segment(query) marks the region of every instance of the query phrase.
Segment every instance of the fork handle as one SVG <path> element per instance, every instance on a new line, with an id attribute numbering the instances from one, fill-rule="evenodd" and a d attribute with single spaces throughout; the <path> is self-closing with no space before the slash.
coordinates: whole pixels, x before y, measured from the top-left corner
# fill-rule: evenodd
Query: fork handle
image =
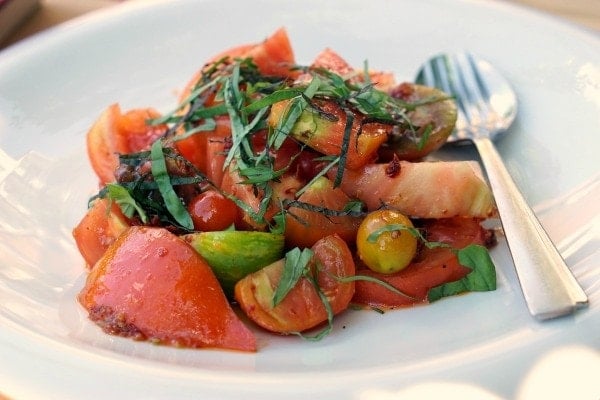
<path id="1" fill-rule="evenodd" d="M 485 137 L 472 140 L 478 150 L 495 198 L 505 234 L 525 300 L 531 314 L 538 319 L 543 320 L 557 317 L 568 314 L 579 308 L 586 306 L 588 302 L 587 296 L 575 278 L 515 184 L 491 140 Z"/>

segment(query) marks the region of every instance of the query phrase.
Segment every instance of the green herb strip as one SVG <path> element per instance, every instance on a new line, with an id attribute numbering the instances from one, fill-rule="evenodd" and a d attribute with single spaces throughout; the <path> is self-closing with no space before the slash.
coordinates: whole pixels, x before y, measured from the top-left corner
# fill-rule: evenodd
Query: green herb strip
<path id="1" fill-rule="evenodd" d="M 283 272 L 280 280 L 274 293 L 272 301 L 273 307 L 277 306 L 286 297 L 289 292 L 297 283 L 300 278 L 305 275 L 308 269 L 308 265 L 314 254 L 310 249 L 306 248 L 302 250 L 295 248 L 286 253 Z"/>
<path id="2" fill-rule="evenodd" d="M 395 231 L 404 230 L 409 232 L 418 239 L 428 248 L 446 248 L 454 252 L 457 256 L 460 265 L 464 266 L 472 270 L 470 273 L 460 280 L 443 284 L 433 288 L 428 293 L 428 301 L 433 302 L 441 298 L 469 291 L 492 291 L 496 289 L 496 273 L 494 264 L 486 247 L 479 245 L 472 244 L 461 249 L 456 249 L 445 243 L 427 241 L 418 229 L 401 224 L 388 224 L 373 232 L 367 237 L 367 241 L 371 243 L 376 243 L 378 238 L 382 233 Z"/>
<path id="3" fill-rule="evenodd" d="M 322 291 L 319 286 L 318 283 L 314 277 L 310 275 L 306 276 L 306 277 L 311 283 L 315 288 L 320 299 L 322 303 L 325 308 L 327 315 L 327 325 L 319 332 L 312 336 L 305 335 L 300 332 L 291 332 L 297 335 L 308 341 L 320 341 L 325 337 L 332 331 L 333 327 L 333 322 L 334 314 L 330 303 L 326 295 Z"/>
<path id="4" fill-rule="evenodd" d="M 176 221 L 184 228 L 190 230 L 194 230 L 193 222 L 190 215 L 184 206 L 181 200 L 174 190 L 169 177 L 162 147 L 161 140 L 156 140 L 151 147 L 151 172 L 158 186 L 159 191 L 163 198 L 166 208 Z"/>
<path id="5" fill-rule="evenodd" d="M 120 208 L 124 215 L 128 218 L 132 218 L 136 211 L 143 223 L 148 223 L 148 218 L 145 212 L 142 207 L 138 204 L 132 196 L 128 189 L 115 183 L 110 183 L 106 185 L 108 197 L 110 200 L 115 201 Z"/>
<path id="6" fill-rule="evenodd" d="M 445 297 L 454 295 L 470 291 L 492 291 L 496 289 L 496 274 L 493 262 L 490 257 L 489 253 L 484 246 L 476 245 L 470 245 L 457 251 L 457 254 L 460 264 L 471 269 L 471 272 L 463 278 L 457 281 L 447 283 L 430 289 L 428 293 L 428 301 L 433 302 Z"/>
<path id="7" fill-rule="evenodd" d="M 317 76 L 313 76 L 312 80 L 303 92 L 299 95 L 289 98 L 292 99 L 285 113 L 278 123 L 273 134 L 269 139 L 269 145 L 275 149 L 279 149 L 293 128 L 299 118 L 308 105 L 308 100 L 314 97 L 321 84 L 321 80 Z"/>

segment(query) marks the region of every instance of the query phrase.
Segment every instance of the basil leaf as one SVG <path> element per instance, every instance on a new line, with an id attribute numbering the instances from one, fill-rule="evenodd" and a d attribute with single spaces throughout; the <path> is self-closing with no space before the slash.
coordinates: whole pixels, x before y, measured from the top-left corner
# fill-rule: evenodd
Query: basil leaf
<path id="1" fill-rule="evenodd" d="M 457 251 L 457 256 L 460 264 L 473 270 L 469 274 L 460 280 L 444 284 L 430 289 L 428 293 L 428 298 L 429 302 L 433 302 L 445 297 L 450 296 L 469 291 L 492 291 L 496 289 L 496 275 L 495 268 L 488 251 L 484 246 L 476 245 L 470 245 Z"/>
<path id="2" fill-rule="evenodd" d="M 309 262 L 312 258 L 314 253 L 310 249 L 306 248 L 301 251 L 299 248 L 294 248 L 286 253 L 285 262 L 283 272 L 277 287 L 274 293 L 272 301 L 273 307 L 277 306 L 286 297 L 289 292 L 296 284 L 300 278 L 305 272 Z"/>
<path id="3" fill-rule="evenodd" d="M 302 95 L 302 91 L 296 88 L 289 88 L 287 89 L 281 89 L 260 99 L 250 104 L 243 108 L 243 111 L 249 114 L 270 106 L 278 102 L 291 99 Z"/>
<path id="4" fill-rule="evenodd" d="M 137 212 L 141 219 L 143 223 L 146 223 L 148 220 L 146 213 L 143 209 L 135 200 L 131 195 L 128 189 L 124 187 L 114 183 L 108 183 L 106 186 L 107 190 L 108 198 L 116 202 L 119 206 L 124 215 L 129 218 L 133 217 L 134 213 Z"/>
<path id="5" fill-rule="evenodd" d="M 174 190 L 168 174 L 162 146 L 160 140 L 156 140 L 151 147 L 151 172 L 158 186 L 159 191 L 163 198 L 168 211 L 181 226 L 189 230 L 193 230 L 194 228 L 192 219 L 182 202 Z"/>
<path id="6" fill-rule="evenodd" d="M 275 128 L 274 133 L 269 140 L 269 145 L 276 149 L 279 149 L 284 141 L 292 130 L 297 121 L 308 104 L 307 99 L 311 99 L 315 94 L 318 89 L 321 82 L 315 75 L 312 80 L 301 95 L 291 98 L 290 104 L 288 109 Z"/>

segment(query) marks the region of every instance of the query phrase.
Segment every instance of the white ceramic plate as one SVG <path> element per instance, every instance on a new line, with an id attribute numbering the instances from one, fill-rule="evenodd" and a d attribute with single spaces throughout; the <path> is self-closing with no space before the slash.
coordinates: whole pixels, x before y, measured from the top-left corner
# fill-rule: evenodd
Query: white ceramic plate
<path id="1" fill-rule="evenodd" d="M 577 393 L 597 398 L 600 389 L 593 371 L 599 371 L 600 326 L 599 231 L 600 166 L 598 160 L 600 121 L 600 43 L 598 37 L 552 19 L 501 3 L 466 1 L 305 0 L 301 2 L 266 0 L 245 2 L 191 1 L 130 3 L 68 23 L 0 53 L 0 339 L 0 393 L 17 398 L 240 398 L 313 398 L 376 399 L 459 395 L 463 398 L 533 398 L 567 389 L 566 399 Z M 515 178 L 589 296 L 591 306 L 571 317 L 540 323 L 529 317 L 504 243 L 492 251 L 498 268 L 499 286 L 495 293 L 471 294 L 441 301 L 431 306 L 386 313 L 349 312 L 337 320 L 334 333 L 319 343 L 260 334 L 260 351 L 252 355 L 224 351 L 172 349 L 105 335 L 86 318 L 74 299 L 84 279 L 83 265 L 69 232 L 85 211 L 87 197 L 94 193 L 96 183 L 85 156 L 84 139 L 87 128 L 107 105 L 118 101 L 124 109 L 151 106 L 167 112 L 175 105 L 175 94 L 204 60 L 225 47 L 262 39 L 281 25 L 287 27 L 299 62 L 308 63 L 323 47 L 330 46 L 359 66 L 368 58 L 370 67 L 389 70 L 410 81 L 423 60 L 441 51 L 469 49 L 494 63 L 515 86 L 520 102 L 519 116 L 510 133 L 497 144 Z M 475 157 L 471 151 L 461 151 L 460 157 Z"/>

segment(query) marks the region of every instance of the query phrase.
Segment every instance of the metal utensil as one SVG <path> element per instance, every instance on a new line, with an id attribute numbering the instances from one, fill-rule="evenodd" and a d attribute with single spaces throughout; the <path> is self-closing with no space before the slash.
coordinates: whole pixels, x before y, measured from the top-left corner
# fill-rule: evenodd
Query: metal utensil
<path id="1" fill-rule="evenodd" d="M 488 63 L 468 53 L 438 55 L 422 66 L 417 76 L 417 83 L 437 87 L 454 96 L 458 106 L 458 116 L 456 128 L 449 140 L 469 140 L 475 145 L 479 153 L 495 198 L 505 234 L 524 296 L 531 315 L 541 320 L 549 319 L 569 314 L 578 309 L 587 305 L 588 299 L 520 192 L 509 174 L 491 140 L 499 133 L 506 131 L 514 120 L 517 110 L 516 95 L 506 80 Z"/>

